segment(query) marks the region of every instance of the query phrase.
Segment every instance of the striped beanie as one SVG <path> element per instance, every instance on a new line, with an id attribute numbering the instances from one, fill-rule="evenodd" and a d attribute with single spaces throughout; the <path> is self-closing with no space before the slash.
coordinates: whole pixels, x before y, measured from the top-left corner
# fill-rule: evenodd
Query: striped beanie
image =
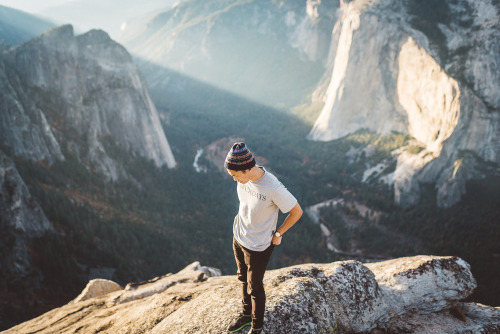
<path id="1" fill-rule="evenodd" d="M 255 160 L 251 152 L 247 148 L 244 142 L 237 142 L 239 143 L 234 143 L 232 147 L 229 151 L 225 160 L 225 164 L 224 165 L 226 169 L 238 171 L 246 170 L 250 169 L 256 165 Z"/>

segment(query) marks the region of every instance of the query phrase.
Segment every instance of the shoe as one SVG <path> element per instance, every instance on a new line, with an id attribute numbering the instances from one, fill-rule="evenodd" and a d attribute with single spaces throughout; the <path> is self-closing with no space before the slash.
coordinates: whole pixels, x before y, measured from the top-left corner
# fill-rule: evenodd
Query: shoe
<path id="1" fill-rule="evenodd" d="M 262 328 L 258 329 L 256 329 L 252 327 L 248 333 L 249 334 L 265 334 Z"/>
<path id="2" fill-rule="evenodd" d="M 228 332 L 233 333 L 238 331 L 242 329 L 247 326 L 251 325 L 252 319 L 251 315 L 247 315 L 241 314 L 229 325 L 228 329 L 227 327 Z"/>

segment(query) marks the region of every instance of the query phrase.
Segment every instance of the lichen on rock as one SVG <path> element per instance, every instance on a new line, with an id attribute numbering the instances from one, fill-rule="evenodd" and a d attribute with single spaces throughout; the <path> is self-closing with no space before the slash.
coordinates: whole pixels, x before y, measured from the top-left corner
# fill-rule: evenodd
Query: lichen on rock
<path id="1" fill-rule="evenodd" d="M 273 334 L 318 333 L 423 333 L 428 332 L 453 333 L 490 333 L 500 330 L 500 309 L 472 303 L 464 303 L 460 301 L 471 293 L 476 285 L 468 264 L 460 258 L 454 257 L 416 256 L 366 264 L 356 261 L 345 261 L 326 264 L 307 264 L 267 271 L 264 281 L 267 296 L 265 332 Z M 218 276 L 206 277 L 202 266 L 197 261 L 176 274 L 171 274 L 136 286 L 134 290 L 122 290 L 69 304 L 8 330 L 4 333 L 73 333 L 77 331 L 88 333 L 154 333 L 158 334 L 199 333 L 224 333 L 227 326 L 240 311 L 240 285 L 235 276 Z"/>

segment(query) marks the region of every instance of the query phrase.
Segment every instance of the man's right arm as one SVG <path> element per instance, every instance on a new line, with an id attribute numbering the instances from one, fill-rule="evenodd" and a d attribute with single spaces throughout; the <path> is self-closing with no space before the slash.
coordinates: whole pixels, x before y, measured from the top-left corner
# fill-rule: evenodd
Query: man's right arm
<path id="1" fill-rule="evenodd" d="M 277 230 L 277 232 L 278 232 L 282 235 L 288 231 L 301 217 L 303 213 L 303 211 L 298 202 L 289 212 L 288 216 L 285 219 L 283 223 Z M 280 245 L 282 237 L 276 237 L 276 235 L 273 235 L 272 244 L 276 245 Z"/>

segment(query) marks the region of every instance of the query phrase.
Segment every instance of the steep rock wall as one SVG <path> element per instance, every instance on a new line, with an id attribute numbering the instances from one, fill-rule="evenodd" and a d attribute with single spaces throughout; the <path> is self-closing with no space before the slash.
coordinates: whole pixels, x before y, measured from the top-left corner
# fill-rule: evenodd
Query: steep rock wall
<path id="1" fill-rule="evenodd" d="M 36 105 L 24 89 L 20 80 L 13 69 L 0 60 L 0 107 L 2 111 L 0 114 L 0 141 L 4 150 L 14 156 L 19 156 L 28 157 L 33 160 L 44 160 L 50 163 L 55 161 L 64 159 L 59 144 L 56 139 L 54 133 L 47 120 L 44 113 Z"/>
<path id="2" fill-rule="evenodd" d="M 127 51 L 102 31 L 92 31 L 75 37 L 72 26 L 67 25 L 49 31 L 23 44 L 0 52 L 0 229 L 0 266 L 2 270 L 0 286 L 2 292 L 0 327 L 20 320 L 10 315 L 17 313 L 22 318 L 37 308 L 42 308 L 61 296 L 46 296 L 44 291 L 57 283 L 50 281 L 55 267 L 65 268 L 65 274 L 73 275 L 74 281 L 63 288 L 62 296 L 77 280 L 80 270 L 68 256 L 60 256 L 55 262 L 51 255 L 65 247 L 67 234 L 56 232 L 68 232 L 59 219 L 51 216 L 59 231 L 53 228 L 40 207 L 31 196 L 27 187 L 16 169 L 16 164 L 37 191 L 40 200 L 56 209 L 60 206 L 51 191 L 62 185 L 50 177 L 44 178 L 41 170 L 56 162 L 67 159 L 80 164 L 108 180 L 130 178 L 130 174 L 122 159 L 124 154 L 150 160 L 158 166 L 174 167 L 176 163 L 171 151 L 144 79 L 137 69 Z M 48 174 L 54 175 L 61 166 L 69 179 L 80 174 L 62 163 Z M 34 169 L 41 173 L 30 174 Z M 80 183 L 77 187 L 87 186 Z"/>
<path id="3" fill-rule="evenodd" d="M 32 264 L 32 259 L 28 250 L 28 246 L 31 239 L 42 236 L 47 233 L 55 233 L 54 229 L 39 206 L 32 198 L 25 184 L 11 159 L 9 158 L 0 150 L 0 230 L 2 231 L 0 235 L 0 266 L 2 269 L 2 281 L 0 285 L 3 288 L 10 285 L 27 285 L 31 289 L 35 288 L 41 279 L 41 275 L 37 273 Z"/>
<path id="4" fill-rule="evenodd" d="M 4 68 L 12 68 L 2 81 L 6 89 L 1 91 L 4 110 L 2 118 L 2 142 L 11 153 L 33 160 L 52 160 L 63 159 L 60 144 L 67 141 L 67 149 L 76 151 L 82 161 L 88 163 L 109 178 L 116 179 L 123 174 L 123 167 L 109 156 L 102 141 L 107 136 L 123 149 L 135 155 L 153 160 L 157 166 L 166 165 L 173 168 L 176 164 L 145 83 L 127 51 L 101 31 L 92 31 L 80 36 L 74 36 L 72 27 L 68 25 L 50 31 L 18 47 L 8 50 L 3 54 Z M 33 133 L 27 129 L 36 129 Z"/>
<path id="5" fill-rule="evenodd" d="M 472 0 L 449 4 L 452 18 L 447 25 L 438 25 L 447 34 L 448 46 L 439 45 L 411 25 L 415 17 L 405 3 L 390 0 L 368 1 L 341 1 L 342 16 L 333 32 L 334 56 L 331 62 L 332 71 L 326 91 L 320 86 L 316 95 L 323 94 L 325 105 L 308 137 L 312 140 L 328 141 L 340 138 L 359 129 L 367 129 L 385 134 L 394 131 L 410 134 L 424 150 L 415 155 L 404 151 L 399 156 L 394 178 L 395 201 L 404 206 L 416 205 L 420 198 L 420 182 L 434 183 L 438 192 L 438 206 L 448 207 L 457 203 L 465 192 L 465 184 L 468 179 L 480 176 L 475 166 L 484 162 L 499 163 L 499 118 L 497 97 L 500 92 L 498 73 L 499 56 L 497 50 L 500 43 L 494 37 L 498 32 L 499 17 L 496 8 L 489 1 L 485 4 Z M 465 20 L 464 8 L 470 9 L 473 20 L 467 24 L 459 20 Z M 462 31 L 468 39 L 451 32 Z"/>
<path id="6" fill-rule="evenodd" d="M 325 105 L 308 137 L 309 139 L 327 141 L 337 139 L 362 128 L 388 133 L 392 131 L 404 131 L 407 119 L 397 101 L 395 92 L 396 84 L 396 64 L 392 63 L 390 59 L 396 59 L 399 51 L 399 45 L 404 33 L 398 23 L 392 23 L 371 10 L 371 1 L 353 1 L 351 2 L 341 2 L 342 15 L 333 33 L 332 49 L 335 44 L 335 55 L 332 59 L 332 72 L 328 79 L 329 84 L 324 96 Z"/>

